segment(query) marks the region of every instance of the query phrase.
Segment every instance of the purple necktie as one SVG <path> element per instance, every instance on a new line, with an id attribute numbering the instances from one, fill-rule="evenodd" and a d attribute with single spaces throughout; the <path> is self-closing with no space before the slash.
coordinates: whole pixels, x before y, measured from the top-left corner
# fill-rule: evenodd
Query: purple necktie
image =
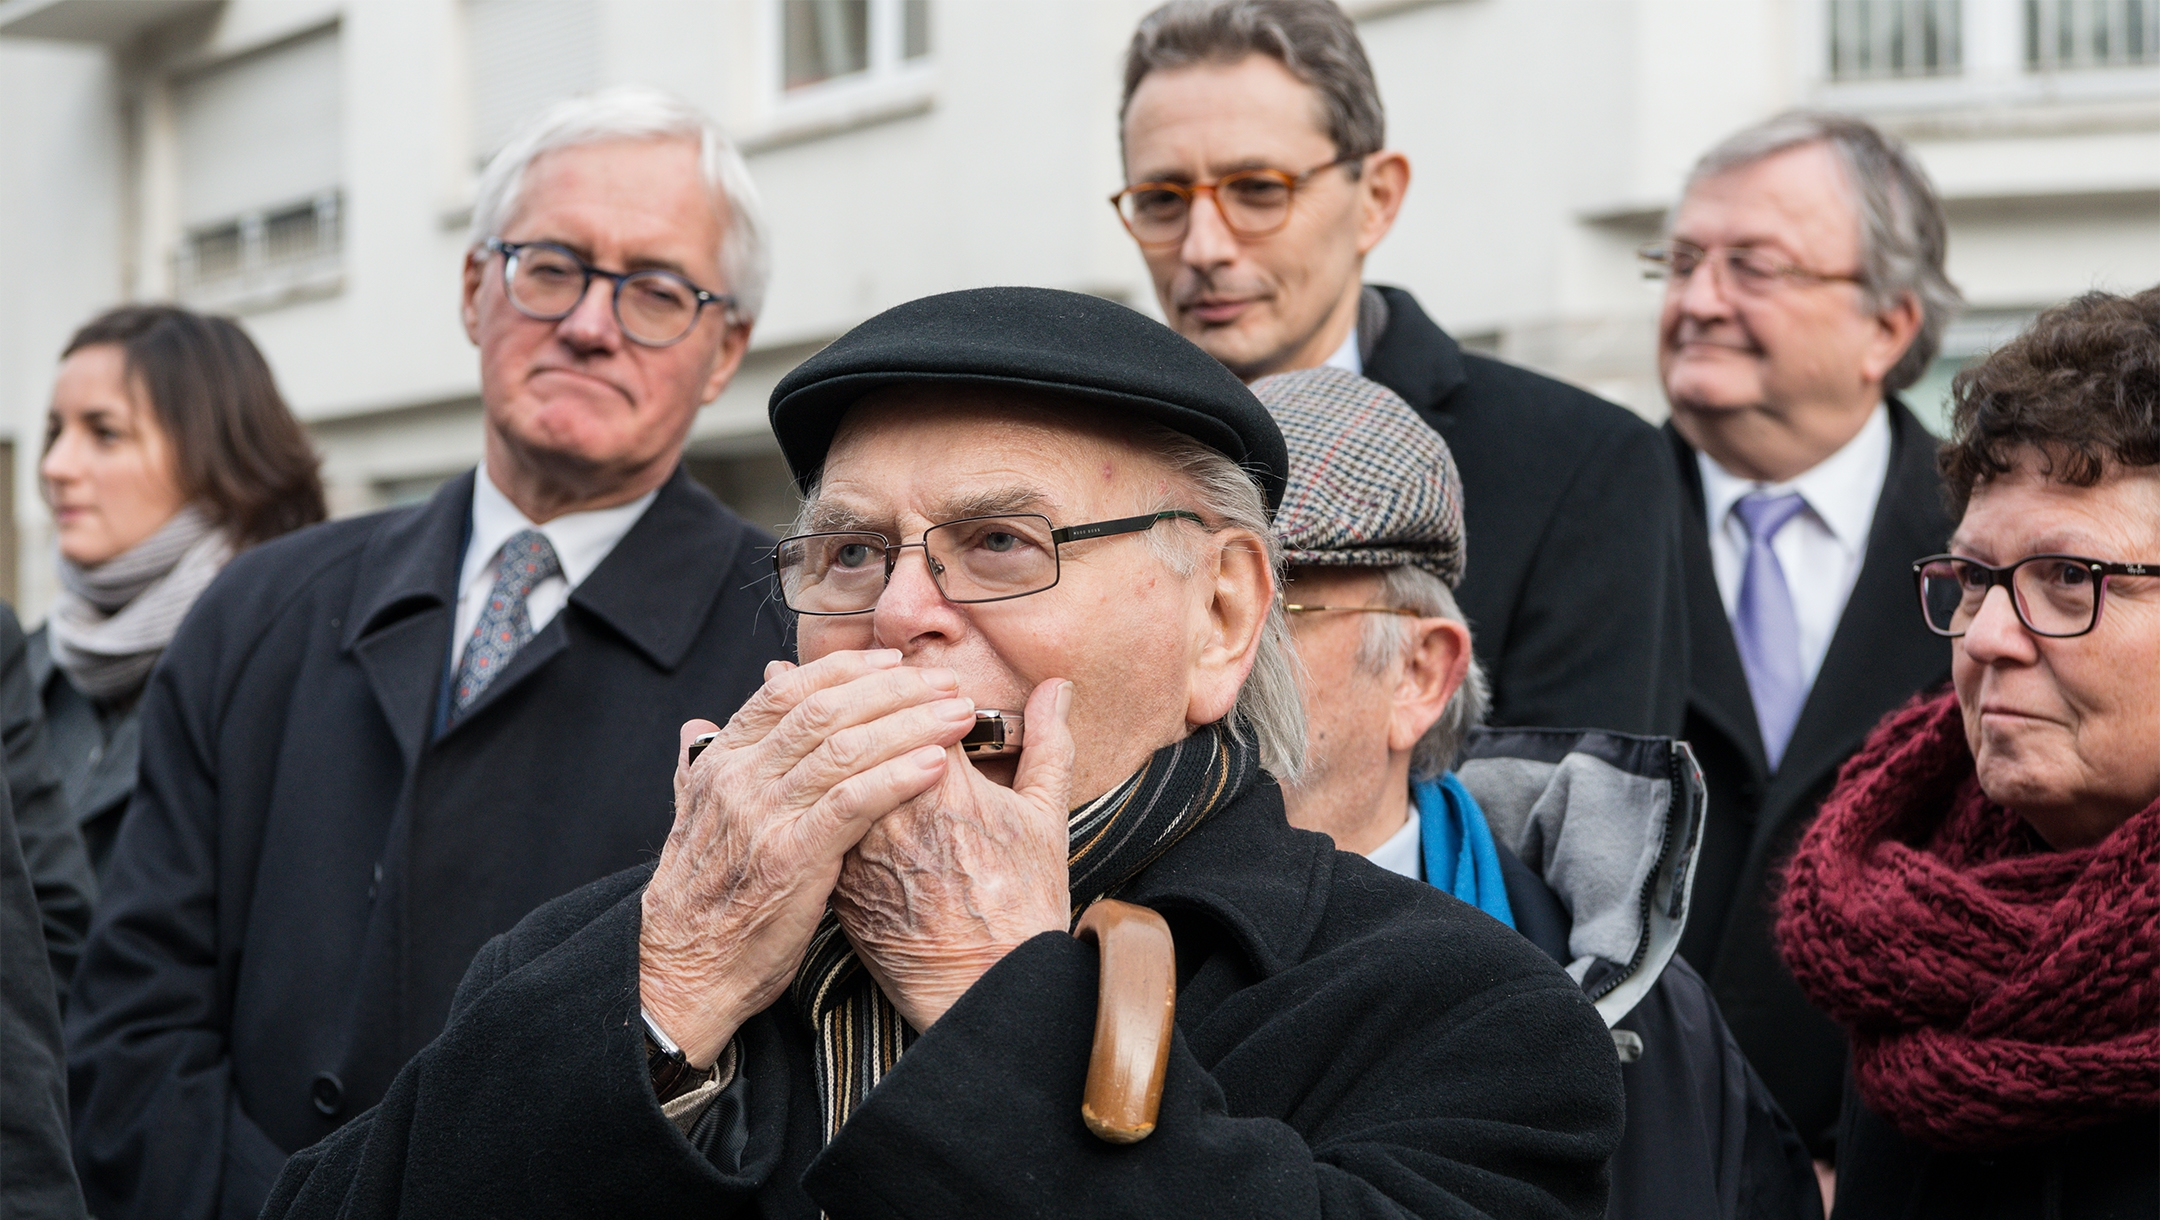
<path id="1" fill-rule="evenodd" d="M 1771 771 L 1777 770 L 1810 686 L 1802 668 L 1796 613 L 1787 580 L 1772 545 L 1777 533 L 1806 506 L 1799 492 L 1770 497 L 1758 491 L 1740 499 L 1734 508 L 1749 533 L 1749 545 L 1733 623 L 1735 639 L 1746 675 Z"/>
<path id="2" fill-rule="evenodd" d="M 558 557 L 544 534 L 527 528 L 512 536 L 498 553 L 493 587 L 462 657 L 452 701 L 452 717 L 463 714 L 534 634 L 527 603 L 533 588 L 544 579 L 561 573 Z"/>

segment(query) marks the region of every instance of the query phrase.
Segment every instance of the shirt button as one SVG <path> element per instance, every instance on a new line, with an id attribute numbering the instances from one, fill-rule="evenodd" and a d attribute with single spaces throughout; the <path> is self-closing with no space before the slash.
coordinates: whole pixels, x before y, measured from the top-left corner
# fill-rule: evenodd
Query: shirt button
<path id="1" fill-rule="evenodd" d="M 325 1116 L 335 1116 L 341 1111 L 344 1098 L 342 1082 L 334 1073 L 322 1072 L 315 1077 L 311 1086 L 311 1096 L 315 1108 Z"/>

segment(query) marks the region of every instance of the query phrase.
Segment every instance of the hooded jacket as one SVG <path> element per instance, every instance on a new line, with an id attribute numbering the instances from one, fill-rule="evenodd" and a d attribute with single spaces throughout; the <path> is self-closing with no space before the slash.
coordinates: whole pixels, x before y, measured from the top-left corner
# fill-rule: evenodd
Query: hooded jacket
<path id="1" fill-rule="evenodd" d="M 1702 979 L 1677 953 L 1701 842 L 1706 799 L 1700 771 L 1686 742 L 1599 731 L 1502 729 L 1474 732 L 1456 773 L 1482 809 L 1497 846 L 1516 929 L 1567 969 L 1611 1029 L 1626 1094 L 1626 1133 L 1612 1163 L 1607 1219 L 1821 1217 L 1820 1198 L 1807 1151 L 1732 1037 Z"/>

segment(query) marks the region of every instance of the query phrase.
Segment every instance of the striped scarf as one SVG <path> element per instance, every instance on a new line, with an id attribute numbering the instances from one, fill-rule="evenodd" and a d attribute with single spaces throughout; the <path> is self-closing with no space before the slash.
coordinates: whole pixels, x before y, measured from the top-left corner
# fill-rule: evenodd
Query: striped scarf
<path id="1" fill-rule="evenodd" d="M 1139 771 L 1109 792 L 1072 812 L 1069 818 L 1069 875 L 1074 917 L 1096 899 L 1114 892 L 1157 860 L 1197 824 L 1251 790 L 1259 776 L 1258 757 L 1253 735 L 1218 721 L 1155 753 Z M 814 1059 L 828 1143 L 918 1036 L 862 966 L 836 917 L 828 911 L 811 939 L 803 965 L 790 988 L 790 1000 L 815 1032 Z"/>

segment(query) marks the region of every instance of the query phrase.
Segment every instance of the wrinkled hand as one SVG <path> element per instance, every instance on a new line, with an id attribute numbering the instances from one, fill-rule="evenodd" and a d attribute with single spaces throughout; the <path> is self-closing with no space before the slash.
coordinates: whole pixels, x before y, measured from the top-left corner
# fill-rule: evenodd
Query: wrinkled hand
<path id="1" fill-rule="evenodd" d="M 702 720 L 684 724 L 675 783 L 676 819 L 642 903 L 640 986 L 642 1003 L 697 1067 L 711 1065 L 739 1026 L 778 998 L 793 977 L 840 872 L 843 857 L 883 815 L 936 787 L 952 768 L 948 751 L 972 727 L 972 703 L 957 694 L 958 678 L 950 670 L 905 668 L 897 651 L 834 653 L 802 667 L 774 661 L 764 683 L 692 765 L 684 761 L 690 739 L 715 727 Z"/>
<path id="2" fill-rule="evenodd" d="M 951 763 L 938 785 L 879 820 L 846 856 L 831 906 L 872 977 L 915 1030 L 926 1030 L 993 965 L 1019 944 L 1044 931 L 1065 931 L 1070 923 L 1067 828 L 1074 748 L 1067 722 L 1073 687 L 1061 679 L 1038 685 L 1025 712 L 1027 736 L 1012 789 L 987 781 L 956 747 L 948 751 Z"/>

